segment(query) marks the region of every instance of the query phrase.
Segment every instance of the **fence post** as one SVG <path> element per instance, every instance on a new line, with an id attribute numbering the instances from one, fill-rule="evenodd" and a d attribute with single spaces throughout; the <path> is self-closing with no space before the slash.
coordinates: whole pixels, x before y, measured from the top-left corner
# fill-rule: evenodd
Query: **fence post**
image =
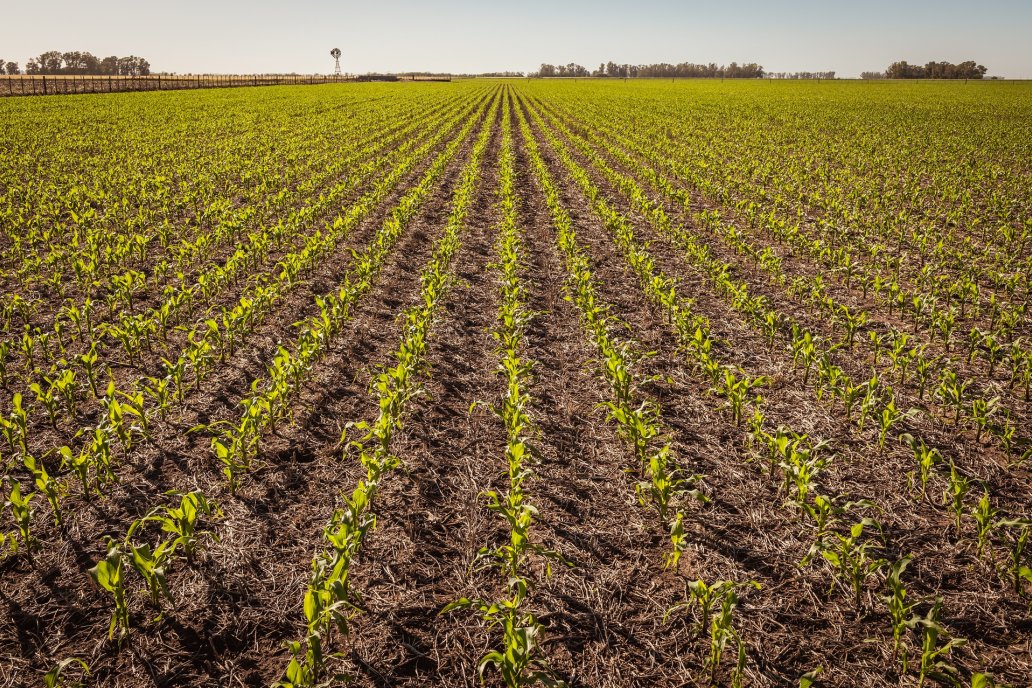
<path id="1" fill-rule="evenodd" d="M 46 76 L 44 75 L 42 79 L 43 91 L 43 95 L 47 95 L 47 91 Z"/>

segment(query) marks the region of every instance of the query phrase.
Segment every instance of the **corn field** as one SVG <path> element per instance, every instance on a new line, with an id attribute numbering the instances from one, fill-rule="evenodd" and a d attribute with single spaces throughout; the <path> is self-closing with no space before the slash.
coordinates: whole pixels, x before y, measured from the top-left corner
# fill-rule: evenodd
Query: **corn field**
<path id="1" fill-rule="evenodd" d="M 0 433 L 0 686 L 642 686 L 1029 686 L 1032 675 L 1032 191 L 1032 88 L 1019 84 L 471 80 L 438 84 L 346 84 L 0 100 Z"/>

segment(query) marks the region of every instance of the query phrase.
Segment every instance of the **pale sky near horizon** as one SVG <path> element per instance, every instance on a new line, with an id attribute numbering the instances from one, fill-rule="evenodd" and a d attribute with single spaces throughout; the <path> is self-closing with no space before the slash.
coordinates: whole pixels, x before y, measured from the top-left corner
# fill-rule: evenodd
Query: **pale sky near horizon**
<path id="1" fill-rule="evenodd" d="M 134 54 L 149 59 L 154 71 L 237 73 L 332 72 L 331 47 L 342 49 L 342 68 L 348 72 L 425 70 L 454 72 L 531 71 L 542 62 L 557 64 L 576 62 L 592 69 L 605 60 L 633 64 L 667 62 L 759 62 L 769 71 L 835 71 L 845 78 L 884 68 L 897 58 L 920 64 L 932 60 L 974 60 L 989 67 L 989 75 L 1032 79 L 1032 0 L 982 0 L 978 3 L 956 0 L 869 0 L 865 3 L 809 0 L 782 3 L 747 0 L 722 4 L 692 0 L 639 0 L 633 3 L 608 0 L 528 0 L 495 4 L 470 0 L 354 2 L 350 0 L 296 0 L 292 2 L 205 0 L 154 3 L 143 0 L 22 0 L 8 3 L 0 14 L 0 58 L 21 63 L 46 50 L 86 50 L 98 56 Z"/>

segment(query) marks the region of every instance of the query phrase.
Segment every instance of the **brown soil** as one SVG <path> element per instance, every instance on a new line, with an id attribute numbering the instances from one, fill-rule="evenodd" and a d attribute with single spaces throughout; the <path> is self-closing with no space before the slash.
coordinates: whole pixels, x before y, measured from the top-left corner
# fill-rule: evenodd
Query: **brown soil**
<path id="1" fill-rule="evenodd" d="M 442 233 L 480 125 L 493 127 L 475 196 L 451 270 L 456 276 L 431 328 L 420 395 L 411 401 L 393 448 L 404 464 L 385 477 L 373 507 L 378 519 L 352 569 L 360 607 L 347 636 L 330 638 L 331 663 L 363 686 L 479 686 L 477 663 L 502 637 L 473 610 L 439 613 L 458 598 L 499 599 L 507 583 L 479 552 L 508 541 L 508 523 L 486 507 L 485 491 L 506 489 L 503 426 L 489 408 L 503 392 L 493 331 L 498 305 L 499 161 L 502 117 L 511 116 L 530 323 L 522 355 L 535 363 L 530 383 L 534 475 L 525 489 L 538 511 L 531 531 L 535 542 L 561 553 L 562 562 L 534 554 L 526 566 L 531 589 L 525 605 L 546 628 L 540 655 L 569 686 L 642 688 L 708 685 L 709 636 L 696 628 L 696 611 L 665 612 L 686 598 L 692 580 L 752 582 L 732 616 L 746 648 L 746 686 L 795 686 L 802 674 L 821 666 L 824 686 L 916 685 L 915 671 L 900 679 L 883 594 L 884 572 L 865 581 L 858 606 L 835 585 L 830 566 L 821 560 L 800 567 L 816 535 L 811 521 L 790 504 L 780 468 L 771 468 L 688 360 L 664 314 L 649 302 L 616 245 L 537 124 L 530 126 L 612 316 L 613 333 L 638 353 L 639 396 L 657 403 L 673 454 L 687 473 L 699 473 L 708 504 L 685 503 L 688 546 L 676 570 L 664 568 L 669 526 L 635 495 L 642 469 L 601 406 L 610 396 L 595 350 L 565 289 L 566 272 L 548 208 L 514 114 L 502 112 L 474 128 L 402 236 L 374 285 L 309 375 L 293 402 L 294 421 L 265 434 L 258 463 L 232 496 L 198 425 L 237 418 L 252 381 L 262 378 L 279 345 L 293 341 L 297 322 L 317 312 L 315 296 L 337 290 L 351 262 L 444 144 L 416 166 L 388 198 L 270 312 L 236 354 L 220 364 L 167 420 L 154 419 L 153 440 L 135 444 L 103 498 L 64 497 L 66 526 L 55 527 L 40 496 L 33 528 L 42 545 L 32 557 L 21 551 L 0 560 L 0 688 L 35 685 L 57 660 L 75 656 L 90 663 L 87 685 L 147 688 L 154 686 L 266 686 L 280 678 L 291 656 L 284 643 L 304 638 L 303 595 L 326 521 L 365 471 L 341 435 L 353 423 L 373 420 L 378 410 L 370 386 L 399 345 L 402 311 L 420 300 L 420 274 Z M 657 266 L 710 322 L 719 358 L 770 380 L 762 392 L 767 421 L 832 441 L 833 459 L 815 481 L 820 492 L 875 503 L 845 518 L 875 517 L 884 531 L 871 555 L 889 560 L 914 556 L 905 578 L 922 614 L 936 596 L 944 601 L 943 623 L 951 635 L 969 640 L 951 656 L 965 677 L 984 670 L 1017 687 L 1032 674 L 1032 616 L 1027 603 L 1000 582 L 1001 549 L 988 561 L 977 556 L 971 517 L 957 533 L 940 497 L 947 484 L 941 470 L 932 477 L 928 500 L 915 498 L 911 452 L 893 442 L 879 450 L 876 431 L 859 431 L 827 397 L 818 400 L 780 343 L 772 347 L 572 145 L 573 156 L 648 246 Z M 106 639 L 112 598 L 92 586 L 86 572 L 105 553 L 104 536 L 118 538 L 171 490 L 200 489 L 222 507 L 222 518 L 201 520 L 212 530 L 195 562 L 176 560 L 168 576 L 175 604 L 157 620 L 135 573 L 128 574 L 133 631 L 121 642 Z M 909 429 L 948 451 L 976 481 L 972 497 L 986 485 L 996 502 L 1027 507 L 1032 501 L 1026 469 L 929 417 L 912 418 Z M 665 211 L 696 233 L 757 294 L 816 331 L 832 336 L 832 328 L 668 202 Z M 877 303 L 835 286 L 835 297 L 869 309 L 881 327 L 901 324 Z M 872 365 L 861 349 L 836 353 L 838 362 L 856 378 Z M 33 448 L 72 442 L 73 427 L 36 432 Z M 123 386 L 159 363 L 150 353 L 139 367 L 116 367 L 116 380 Z M 736 651 L 730 645 L 713 683 L 727 686 Z M 817 266 L 789 254 L 786 273 L 812 275 Z M 516 86 L 500 86 L 525 113 L 537 107 Z M 241 293 L 236 286 L 208 305 L 227 305 Z M 98 410 L 91 404 L 76 422 L 96 423 Z M 486 671 L 486 686 L 504 686 L 496 671 Z M 20 465 L 5 472 L 28 483 Z M 985 378 L 977 364 L 963 371 Z M 12 530 L 7 508 L 1 528 Z M 142 531 L 156 542 L 157 527 Z"/>

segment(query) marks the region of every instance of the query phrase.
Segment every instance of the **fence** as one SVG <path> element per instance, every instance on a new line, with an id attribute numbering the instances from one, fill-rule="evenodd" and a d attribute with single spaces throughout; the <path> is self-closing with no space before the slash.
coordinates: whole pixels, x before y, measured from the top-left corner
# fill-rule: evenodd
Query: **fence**
<path id="1" fill-rule="evenodd" d="M 12 76 L 0 76 L 0 96 L 60 95 L 210 88 L 223 88 L 280 85 L 311 85 L 354 81 L 354 77 L 325 75 L 158 75 L 137 77 L 97 75 L 16 75 Z"/>

